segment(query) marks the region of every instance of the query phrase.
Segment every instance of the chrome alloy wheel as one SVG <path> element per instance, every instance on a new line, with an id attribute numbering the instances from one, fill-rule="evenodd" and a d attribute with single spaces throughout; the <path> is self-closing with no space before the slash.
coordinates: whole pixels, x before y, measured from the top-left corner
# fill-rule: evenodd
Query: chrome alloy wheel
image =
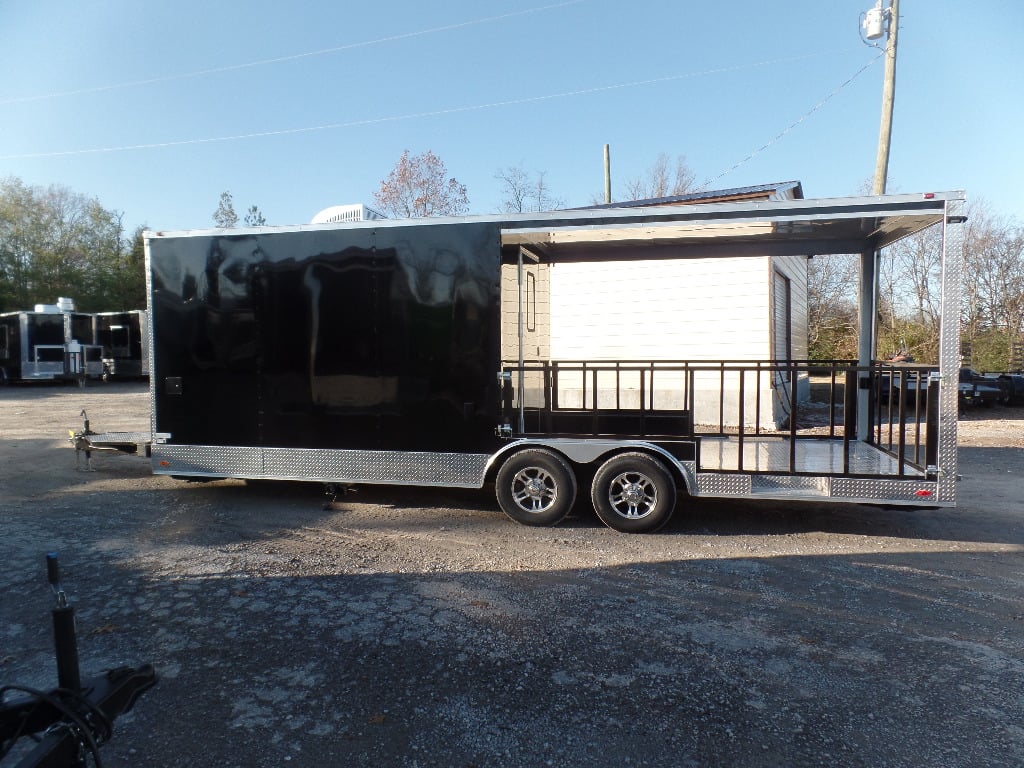
<path id="1" fill-rule="evenodd" d="M 554 477 L 541 467 L 529 466 L 520 470 L 512 479 L 512 496 L 516 504 L 523 510 L 530 513 L 543 512 L 549 509 L 556 502 L 558 495 L 557 483 Z"/>
<path id="2" fill-rule="evenodd" d="M 658 494 L 656 486 L 652 479 L 640 472 L 634 471 L 628 471 L 615 476 L 608 485 L 608 500 L 613 510 L 619 515 L 628 519 L 641 519 L 652 513 L 657 504 Z"/>

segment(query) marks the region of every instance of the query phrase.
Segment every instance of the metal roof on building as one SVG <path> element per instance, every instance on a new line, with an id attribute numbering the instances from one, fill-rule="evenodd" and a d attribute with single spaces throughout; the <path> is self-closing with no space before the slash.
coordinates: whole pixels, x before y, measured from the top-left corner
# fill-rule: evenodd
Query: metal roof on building
<path id="1" fill-rule="evenodd" d="M 623 201 L 587 207 L 596 209 L 607 208 L 644 207 L 659 205 L 682 205 L 703 202 L 728 202 L 757 199 L 769 200 L 800 199 L 804 197 L 801 183 L 797 181 L 781 182 L 719 190 L 708 190 L 663 197 L 638 200 Z"/>

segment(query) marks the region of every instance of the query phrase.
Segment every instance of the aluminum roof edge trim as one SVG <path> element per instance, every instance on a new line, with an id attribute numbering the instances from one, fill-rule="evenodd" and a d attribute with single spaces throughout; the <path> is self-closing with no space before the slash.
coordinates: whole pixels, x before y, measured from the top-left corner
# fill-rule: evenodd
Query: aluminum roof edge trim
<path id="1" fill-rule="evenodd" d="M 148 230 L 143 234 L 146 239 L 203 236 L 241 237 L 282 232 L 325 231 L 340 229 L 369 229 L 415 226 L 437 226 L 464 223 L 493 223 L 501 225 L 503 230 L 552 227 L 585 226 L 587 222 L 611 224 L 616 222 L 741 219 L 745 216 L 763 220 L 777 217 L 780 221 L 788 218 L 821 218 L 838 217 L 840 211 L 846 211 L 845 217 L 919 214 L 932 209 L 938 214 L 945 211 L 947 201 L 966 199 L 963 191 L 941 192 L 843 198 L 827 198 L 713 203 L 678 206 L 658 206 L 635 208 L 582 209 L 514 214 L 494 214 L 454 217 L 433 217 L 409 219 L 387 219 L 314 225 L 310 224 L 226 229 L 218 228 L 170 231 Z"/>
<path id="2" fill-rule="evenodd" d="M 740 214 L 714 218 L 706 215 L 701 217 L 665 218 L 659 217 L 652 219 L 648 217 L 615 222 L 609 222 L 605 220 L 584 222 L 574 221 L 527 227 L 502 227 L 502 235 L 514 235 L 569 230 L 600 229 L 610 227 L 675 227 L 705 228 L 710 229 L 743 226 L 753 224 L 784 224 L 796 222 L 841 221 L 861 219 L 894 218 L 934 219 L 933 224 L 942 220 L 945 210 L 944 206 L 929 206 L 924 208 L 849 209 L 816 213 L 800 211 L 781 213 L 769 216 L 761 212 L 736 212 Z"/>

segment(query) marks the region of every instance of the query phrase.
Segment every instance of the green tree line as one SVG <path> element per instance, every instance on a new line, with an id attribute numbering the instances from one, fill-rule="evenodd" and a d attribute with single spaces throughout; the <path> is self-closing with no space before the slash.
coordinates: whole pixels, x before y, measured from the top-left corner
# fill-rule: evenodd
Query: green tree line
<path id="1" fill-rule="evenodd" d="M 27 186 L 19 178 L 0 179 L 0 312 L 29 309 L 38 303 L 52 304 L 61 296 L 73 298 L 81 311 L 117 311 L 146 307 L 145 273 L 142 226 L 130 234 L 125 232 L 121 213 L 103 207 L 99 200 L 57 185 L 47 187 Z"/>
<path id="2" fill-rule="evenodd" d="M 141 308 L 146 306 L 143 227 L 126 234 L 120 213 L 104 208 L 98 200 L 60 186 L 32 187 L 13 177 L 0 180 L 0 312 L 30 308 L 37 303 L 53 303 L 60 295 L 74 298 L 81 311 L 112 311 Z M 961 336 L 966 363 L 982 370 L 1011 370 L 1024 366 L 1024 227 L 1018 221 L 995 217 L 983 203 L 971 206 L 964 236 L 964 283 Z M 922 363 L 937 363 L 940 283 L 938 229 L 932 228 L 883 250 L 879 267 L 878 357 L 905 351 Z M 809 261 L 808 297 L 811 358 L 816 359 L 851 359 L 857 357 L 857 256 L 824 256 Z M 449 177 L 442 161 L 431 153 L 410 157 L 407 150 L 373 196 L 386 212 L 399 216 L 464 213 L 468 206 L 465 187 Z M 540 173 L 535 184 L 527 172 L 515 167 L 498 173 L 506 198 L 504 210 L 539 210 L 558 205 Z M 629 193 L 656 196 L 685 191 L 692 177 L 681 157 L 674 168 L 664 154 L 649 172 L 632 183 Z M 219 228 L 239 225 L 230 192 L 223 192 L 213 218 Z M 263 226 L 266 219 L 255 205 L 245 215 L 246 226 Z"/>

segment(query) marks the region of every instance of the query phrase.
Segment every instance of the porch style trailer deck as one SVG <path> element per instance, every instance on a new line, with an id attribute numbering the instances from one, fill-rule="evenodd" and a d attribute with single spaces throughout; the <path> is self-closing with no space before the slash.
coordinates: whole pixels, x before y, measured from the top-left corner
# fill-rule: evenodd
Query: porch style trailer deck
<path id="1" fill-rule="evenodd" d="M 578 493 L 589 496 L 601 520 L 620 531 L 654 531 L 670 517 L 680 489 L 689 496 L 790 499 L 937 506 L 955 504 L 960 251 L 963 193 L 955 192 L 853 198 L 660 206 L 441 219 L 381 220 L 290 227 L 147 234 L 153 472 L 187 478 L 242 478 L 474 487 L 493 482 L 500 507 L 519 523 L 553 525 L 568 513 Z M 846 361 L 791 360 L 785 344 L 769 344 L 764 359 L 715 359 L 714 348 L 699 355 L 637 343 L 640 357 L 592 344 L 585 359 L 552 359 L 552 343 L 567 335 L 558 314 L 558 270 L 569 264 L 614 264 L 624 275 L 643 262 L 720 262 L 727 268 L 750 259 L 793 261 L 857 253 L 861 268 L 859 359 Z M 941 229 L 942 300 L 939 366 L 886 366 L 875 361 L 873 335 L 875 265 L 879 249 L 931 226 Z M 636 328 L 656 331 L 665 318 L 647 312 L 645 295 L 635 287 L 609 300 L 646 319 Z M 650 288 L 673 292 L 680 304 L 700 304 L 685 279 Z M 819 396 L 812 401 L 794 383 L 815 380 Z M 715 326 L 723 317 L 706 314 L 681 322 Z M 116 445 L 116 438 L 92 435 L 93 446 Z"/>
<path id="2" fill-rule="evenodd" d="M 87 378 L 99 378 L 101 374 L 101 349 L 92 343 L 91 316 L 55 305 L 37 305 L 36 311 L 19 311 L 0 314 L 0 383 L 69 380 L 83 380 Z"/>

